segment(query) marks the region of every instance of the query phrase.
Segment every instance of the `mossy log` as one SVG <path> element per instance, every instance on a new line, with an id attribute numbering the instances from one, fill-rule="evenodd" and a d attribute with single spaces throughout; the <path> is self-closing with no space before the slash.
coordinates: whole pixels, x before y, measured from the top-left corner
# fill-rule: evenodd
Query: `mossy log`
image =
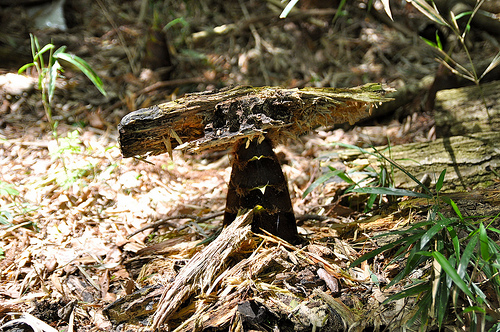
<path id="1" fill-rule="evenodd" d="M 500 80 L 489 83 L 479 85 L 439 91 L 436 96 L 435 115 L 436 131 L 440 137 L 447 137 L 481 132 L 500 131 Z"/>
<path id="2" fill-rule="evenodd" d="M 489 187 L 500 179 L 496 176 L 500 171 L 500 152 L 499 148 L 500 132 L 484 132 L 463 136 L 456 136 L 448 138 L 441 138 L 431 142 L 406 144 L 392 147 L 380 147 L 376 149 L 397 163 L 419 180 L 429 175 L 434 184 L 441 172 L 446 169 L 445 183 L 443 187 L 443 191 L 467 191 L 472 189 Z M 379 168 L 380 164 L 375 156 L 365 157 L 356 150 L 348 150 L 339 153 L 340 158 L 352 165 L 361 165 L 370 164 Z M 394 172 L 395 186 L 402 188 L 413 189 L 418 185 L 405 174 L 395 167 Z"/>

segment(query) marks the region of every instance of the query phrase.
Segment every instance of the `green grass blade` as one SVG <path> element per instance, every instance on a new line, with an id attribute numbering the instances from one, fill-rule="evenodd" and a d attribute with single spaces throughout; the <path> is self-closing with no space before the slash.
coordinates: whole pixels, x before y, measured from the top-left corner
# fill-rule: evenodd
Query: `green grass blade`
<path id="1" fill-rule="evenodd" d="M 105 96 L 107 95 L 105 89 L 104 91 L 103 83 L 99 77 L 85 60 L 75 55 L 62 52 L 57 52 L 57 50 L 54 54 L 54 58 L 58 59 L 63 60 L 73 65 L 85 74 L 101 93 Z"/>
<path id="2" fill-rule="evenodd" d="M 444 228 L 448 226 L 452 221 L 451 219 L 443 219 L 445 220 L 440 220 L 437 222 L 422 236 L 420 246 L 420 250 L 422 250 L 433 237 Z"/>
<path id="3" fill-rule="evenodd" d="M 378 155 L 382 156 L 381 157 L 400 170 L 411 179 L 421 187 L 428 195 L 432 196 L 432 194 L 428 187 L 423 184 L 414 176 L 410 173 L 403 167 L 397 163 L 393 160 L 385 156 L 374 147 L 374 148 Z"/>
<path id="4" fill-rule="evenodd" d="M 351 268 L 358 265 L 362 262 L 372 258 L 379 254 L 380 253 L 394 248 L 401 243 L 402 243 L 406 241 L 411 244 L 412 243 L 420 238 L 420 235 L 413 235 L 413 236 L 402 238 L 395 241 L 373 250 L 363 255 L 362 256 L 355 260 L 350 264 L 350 268 Z"/>
<path id="5" fill-rule="evenodd" d="M 448 276 L 450 277 L 457 287 L 459 287 L 465 294 L 471 298 L 475 298 L 474 297 L 471 291 L 468 287 L 464 280 L 460 277 L 455 269 L 445 257 L 439 252 L 433 252 L 432 255 L 440 265 Z"/>
<path id="6" fill-rule="evenodd" d="M 428 291 L 431 289 L 430 283 L 426 282 L 425 283 L 421 283 L 411 287 L 407 288 L 402 291 L 392 295 L 383 302 L 382 305 L 385 305 L 390 302 L 393 301 L 408 297 L 415 296 Z"/>
<path id="7" fill-rule="evenodd" d="M 310 193 L 318 186 L 331 178 L 339 175 L 340 174 L 344 173 L 344 171 L 342 170 L 335 170 L 326 173 L 322 175 L 311 184 L 306 190 L 303 195 L 303 199 L 304 198 Z"/>
<path id="8" fill-rule="evenodd" d="M 373 187 L 364 187 L 362 188 L 354 188 L 349 191 L 353 192 L 364 193 L 381 195 L 404 196 L 416 197 L 425 198 L 433 198 L 427 194 L 412 191 L 403 189 L 395 188 Z"/>

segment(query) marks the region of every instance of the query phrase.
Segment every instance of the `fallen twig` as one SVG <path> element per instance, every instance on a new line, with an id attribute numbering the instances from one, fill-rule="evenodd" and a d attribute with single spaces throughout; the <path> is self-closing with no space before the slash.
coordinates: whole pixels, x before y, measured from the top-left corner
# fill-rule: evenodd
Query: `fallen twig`
<path id="1" fill-rule="evenodd" d="M 178 224 L 170 222 L 170 220 L 181 219 L 191 219 L 197 222 L 203 222 L 222 215 L 225 213 L 221 211 L 222 212 L 218 212 L 205 216 L 188 215 L 184 214 L 163 218 L 151 224 L 149 224 L 133 232 L 127 236 L 127 240 L 128 239 L 135 235 L 144 231 L 151 228 L 156 229 L 163 225 L 167 225 L 175 228 L 179 226 Z"/>

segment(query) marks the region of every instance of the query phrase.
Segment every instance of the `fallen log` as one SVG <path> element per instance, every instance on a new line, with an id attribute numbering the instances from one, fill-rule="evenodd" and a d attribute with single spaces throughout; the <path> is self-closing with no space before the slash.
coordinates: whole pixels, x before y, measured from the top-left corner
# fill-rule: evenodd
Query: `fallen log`
<path id="1" fill-rule="evenodd" d="M 429 177 L 435 183 L 441 172 L 446 168 L 446 173 L 443 191 L 465 191 L 473 189 L 489 187 L 498 181 L 498 171 L 500 167 L 500 152 L 498 146 L 500 139 L 500 132 L 485 132 L 472 134 L 465 136 L 458 136 L 437 139 L 431 142 L 413 143 L 389 147 L 377 147 L 376 149 L 399 164 L 408 172 L 420 180 L 425 177 Z M 368 165 L 369 164 L 379 169 L 380 164 L 376 156 L 364 156 L 357 150 L 345 150 L 338 153 L 339 157 L 350 166 Z M 395 168 L 393 174 L 395 187 L 413 189 L 418 185 L 399 169 Z"/>
<path id="2" fill-rule="evenodd" d="M 440 137 L 446 137 L 471 134 L 470 133 L 500 131 L 500 81 L 493 82 L 479 85 L 439 91 L 436 96 L 435 115 L 436 131 Z"/>

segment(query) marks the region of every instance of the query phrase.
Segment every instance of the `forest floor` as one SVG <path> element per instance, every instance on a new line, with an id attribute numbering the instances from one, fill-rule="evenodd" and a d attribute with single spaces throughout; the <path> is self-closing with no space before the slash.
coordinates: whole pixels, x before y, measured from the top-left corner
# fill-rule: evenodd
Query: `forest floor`
<path id="1" fill-rule="evenodd" d="M 83 74 L 68 67 L 57 82 L 53 103 L 54 119 L 58 121 L 56 140 L 51 131 L 36 84 L 37 73 L 31 68 L 26 75 L 33 80 L 18 91 L 1 86 L 0 126 L 0 325 L 12 319 L 11 312 L 28 312 L 60 331 L 108 331 L 116 328 L 103 313 L 104 306 L 147 285 L 167 283 L 174 268 L 147 272 L 131 266 L 134 257 L 151 257 L 155 252 L 143 250 L 160 239 L 179 239 L 189 247 L 165 254 L 178 262 L 191 257 L 199 241 L 208 238 L 221 228 L 227 185 L 230 174 L 230 151 L 193 155 L 174 152 L 172 160 L 167 154 L 147 158 L 147 163 L 134 158 L 123 159 L 119 150 L 117 126 L 122 117 L 131 111 L 174 99 L 185 93 L 210 90 L 232 85 L 299 87 L 349 87 L 377 81 L 397 90 L 436 76 L 439 67 L 432 49 L 419 38 L 417 32 L 437 28 L 409 4 L 392 3 L 394 22 L 389 19 L 381 8 L 366 9 L 368 1 L 354 1 L 333 21 L 336 10 L 321 1 L 298 2 L 299 13 L 280 20 L 280 1 L 166 1 L 155 5 L 161 28 L 171 21 L 167 32 L 168 48 L 150 48 L 148 29 L 154 19 L 150 6 L 141 18 L 141 1 L 85 0 L 70 3 L 64 8 L 68 30 L 40 29 L 31 26 L 24 7 L 1 8 L 1 47 L 16 46 L 2 54 L 0 75 L 4 77 L 30 61 L 29 31 L 35 34 L 43 45 L 51 42 L 87 60 L 104 82 L 107 96 L 102 96 Z M 384 269 L 383 257 L 372 272 L 365 266 L 349 270 L 349 263 L 363 252 L 363 240 L 375 234 L 407 223 L 411 216 L 389 214 L 377 218 L 379 211 L 364 212 L 365 198 L 342 193 L 348 184 L 332 181 L 320 186 L 304 197 L 304 191 L 329 167 L 346 168 L 332 156 L 339 142 L 365 147 L 426 141 L 436 139 L 432 109 L 424 109 L 427 91 L 422 91 L 396 109 L 355 126 L 323 128 L 276 147 L 286 177 L 301 234 L 312 243 L 332 251 L 320 255 L 339 271 L 350 275 L 344 280 L 337 275 L 337 290 L 321 286 L 340 299 L 345 293 L 358 294 L 358 300 L 375 311 L 388 295 L 400 289 L 381 290 L 373 281 L 373 272 L 385 284 L 396 266 Z M 471 36 L 473 58 L 493 58 L 495 51 L 483 34 Z M 364 324 L 368 327 L 392 326 L 372 312 Z M 143 227 L 162 219 L 165 224 L 157 229 Z M 170 63 L 164 61 L 167 49 L 170 54 Z M 164 65 L 170 67 L 156 70 L 146 69 Z"/>

